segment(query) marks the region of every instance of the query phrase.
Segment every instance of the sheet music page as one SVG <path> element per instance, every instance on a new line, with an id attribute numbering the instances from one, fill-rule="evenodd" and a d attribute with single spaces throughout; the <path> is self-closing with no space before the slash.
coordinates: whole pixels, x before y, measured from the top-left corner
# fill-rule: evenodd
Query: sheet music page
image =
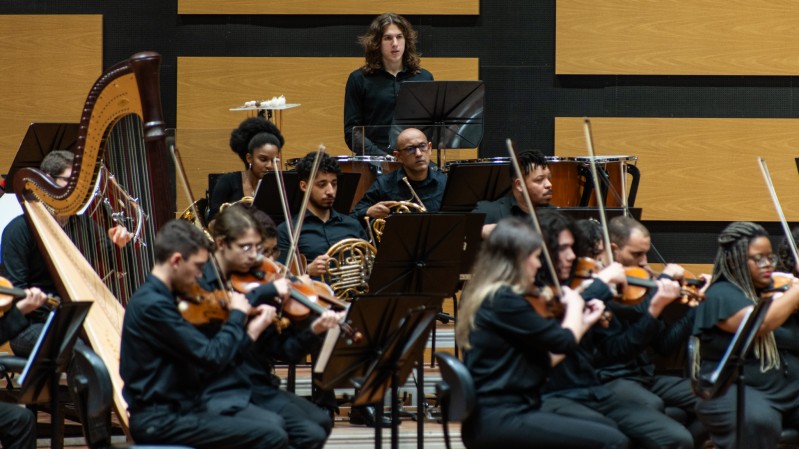
<path id="1" fill-rule="evenodd" d="M 340 327 L 336 326 L 328 331 L 326 335 L 325 340 L 316 361 L 313 372 L 316 373 L 323 373 L 327 363 L 339 338 L 341 331 Z"/>

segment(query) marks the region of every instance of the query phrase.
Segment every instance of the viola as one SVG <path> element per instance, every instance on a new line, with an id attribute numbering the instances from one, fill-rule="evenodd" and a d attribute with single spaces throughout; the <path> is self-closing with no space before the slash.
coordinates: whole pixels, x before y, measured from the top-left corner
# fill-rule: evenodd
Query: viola
<path id="1" fill-rule="evenodd" d="M 13 284 L 6 278 L 0 276 L 0 316 L 2 316 L 14 305 L 15 301 L 23 299 L 27 296 L 25 290 L 13 287 Z M 56 307 L 60 305 L 60 298 L 51 295 L 47 295 L 46 302 L 47 306 Z"/>

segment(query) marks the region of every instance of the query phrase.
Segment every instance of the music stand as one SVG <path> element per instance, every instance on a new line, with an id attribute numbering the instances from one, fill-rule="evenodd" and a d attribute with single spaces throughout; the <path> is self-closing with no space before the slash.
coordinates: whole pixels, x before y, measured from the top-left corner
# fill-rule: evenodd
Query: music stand
<path id="1" fill-rule="evenodd" d="M 737 379 L 736 442 L 736 447 L 744 447 L 743 440 L 743 427 L 745 423 L 745 380 L 743 367 L 757 333 L 764 319 L 773 299 L 769 297 L 760 299 L 758 303 L 745 315 L 730 343 L 724 355 L 713 372 L 699 377 L 695 390 L 697 395 L 707 400 L 715 398 L 724 394 L 735 379 Z"/>
<path id="2" fill-rule="evenodd" d="M 409 81 L 400 84 L 389 142 L 396 143 L 396 137 L 402 130 L 412 127 L 420 129 L 430 140 L 434 147 L 438 150 L 437 163 L 441 165 L 441 149 L 478 148 L 483 137 L 483 118 L 485 87 L 483 81 Z"/>
<path id="3" fill-rule="evenodd" d="M 253 202 L 254 207 L 265 212 L 278 224 L 284 222 L 283 210 L 275 176 L 277 176 L 275 172 L 267 172 L 260 182 L 254 195 Z M 333 208 L 340 213 L 348 215 L 350 211 L 360 178 L 360 173 L 341 172 L 338 176 L 338 186 Z M 300 209 L 304 193 L 299 189 L 299 175 L 293 171 L 282 171 L 284 185 L 291 216 L 296 215 Z"/>
<path id="4" fill-rule="evenodd" d="M 392 447 L 396 447 L 399 421 L 395 389 L 406 380 L 412 368 L 412 362 L 421 357 L 434 320 L 443 299 L 422 296 L 381 295 L 363 297 L 354 302 L 348 312 L 347 321 L 364 336 L 360 341 L 350 342 L 338 338 L 329 357 L 321 357 L 314 371 L 321 374 L 316 380 L 317 385 L 326 389 L 338 387 L 355 387 L 361 389 L 353 401 L 353 405 L 380 403 L 376 408 L 378 423 L 382 418 L 382 402 L 389 385 L 393 390 L 392 405 Z M 375 430 L 376 449 L 381 447 L 381 429 L 379 425 Z"/>
<path id="5" fill-rule="evenodd" d="M 79 332 L 92 304 L 90 301 L 75 302 L 65 303 L 51 311 L 24 368 L 20 376 L 21 390 L 19 402 L 25 404 L 36 404 L 50 401 L 51 411 L 51 447 L 57 449 L 63 446 L 60 436 L 60 417 L 58 411 L 58 389 L 60 374 L 65 372 L 71 359 L 72 349 L 77 339 Z"/>
<path id="6" fill-rule="evenodd" d="M 493 201 L 509 193 L 511 189 L 511 183 L 508 174 L 508 164 L 487 163 L 461 164 L 454 163 L 450 165 L 441 205 L 441 211 L 448 212 L 469 212 L 473 210 L 478 202 L 484 200 Z"/>
<path id="7" fill-rule="evenodd" d="M 380 248 L 375 260 L 369 282 L 369 293 L 388 295 L 412 294 L 445 298 L 453 295 L 458 284 L 466 230 L 466 220 L 464 215 L 456 214 L 395 214 L 387 218 Z"/>
<path id="8" fill-rule="evenodd" d="M 14 160 L 11 165 L 6 176 L 5 191 L 13 192 L 13 181 L 14 175 L 20 168 L 38 168 L 41 162 L 48 153 L 55 150 L 63 150 L 74 151 L 77 145 L 79 123 L 31 123 L 20 145 Z"/>

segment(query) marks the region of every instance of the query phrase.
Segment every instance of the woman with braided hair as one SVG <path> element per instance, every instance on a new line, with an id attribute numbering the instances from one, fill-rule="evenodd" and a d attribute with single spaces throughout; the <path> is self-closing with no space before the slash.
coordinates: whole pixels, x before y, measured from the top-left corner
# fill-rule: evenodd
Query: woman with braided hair
<path id="1" fill-rule="evenodd" d="M 799 305 L 799 287 L 795 286 L 774 300 L 756 336 L 753 353 L 744 363 L 746 387 L 744 439 L 746 449 L 777 447 L 782 427 L 799 427 L 799 324 L 794 313 Z M 705 375 L 717 366 L 749 308 L 758 302 L 762 292 L 772 284 L 771 277 L 777 262 L 768 234 L 762 226 L 749 222 L 735 222 L 726 227 L 718 237 L 719 248 L 716 256 L 711 284 L 706 293 L 706 299 L 697 309 L 694 331 L 699 340 L 700 372 Z M 717 448 L 735 448 L 736 420 L 736 388 L 730 388 L 720 397 L 709 400 L 698 399 L 696 410 Z"/>
<path id="2" fill-rule="evenodd" d="M 245 170 L 223 174 L 219 177 L 212 188 L 209 200 L 208 220 L 213 219 L 222 204 L 236 202 L 247 196 L 253 196 L 259 181 L 268 172 L 274 170 L 273 163 L 274 158 L 278 157 L 285 140 L 277 126 L 263 118 L 253 117 L 245 120 L 231 133 L 230 142 L 230 148 L 244 163 Z"/>

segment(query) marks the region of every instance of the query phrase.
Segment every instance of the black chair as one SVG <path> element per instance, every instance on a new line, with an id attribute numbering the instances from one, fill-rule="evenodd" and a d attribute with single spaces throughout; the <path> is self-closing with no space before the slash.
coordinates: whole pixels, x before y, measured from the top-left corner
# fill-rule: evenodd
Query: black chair
<path id="1" fill-rule="evenodd" d="M 438 352 L 434 354 L 438 362 L 442 380 L 436 384 L 436 393 L 441 411 L 446 447 L 451 449 L 448 424 L 449 421 L 462 422 L 470 416 L 476 405 L 476 392 L 473 380 L 468 370 L 461 361 L 451 354 Z"/>
<path id="2" fill-rule="evenodd" d="M 86 345 L 76 345 L 71 367 L 68 373 L 68 387 L 70 395 L 75 402 L 79 413 L 87 445 L 89 449 L 127 448 L 132 449 L 146 448 L 177 449 L 189 449 L 183 446 L 152 446 L 134 445 L 116 446 L 111 444 L 112 427 L 111 420 L 111 410 L 113 402 L 113 389 L 108 371 L 101 358 Z"/>

